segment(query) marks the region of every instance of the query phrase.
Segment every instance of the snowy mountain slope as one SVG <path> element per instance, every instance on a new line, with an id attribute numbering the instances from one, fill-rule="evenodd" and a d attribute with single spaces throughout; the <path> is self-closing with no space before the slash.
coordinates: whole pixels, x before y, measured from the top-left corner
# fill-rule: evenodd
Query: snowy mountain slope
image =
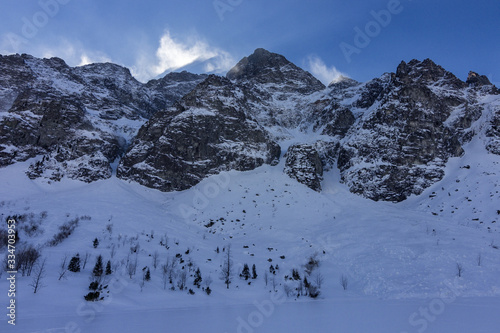
<path id="1" fill-rule="evenodd" d="M 338 324 L 346 328 L 343 332 L 355 332 L 358 324 L 353 321 L 361 310 L 371 314 L 374 306 L 380 308 L 384 319 L 376 332 L 386 332 L 388 328 L 411 331 L 418 330 L 407 318 L 432 299 L 446 299 L 446 312 L 466 317 L 464 327 L 482 327 L 484 332 L 492 332 L 498 323 L 491 312 L 500 309 L 498 279 L 500 250 L 494 247 L 500 240 L 496 224 L 466 224 L 478 216 L 473 208 L 464 202 L 448 202 L 459 207 L 461 216 L 444 213 L 433 214 L 436 202 L 449 200 L 446 191 L 437 191 L 433 198 L 423 195 L 398 204 L 371 201 L 350 193 L 345 185 L 326 186 L 320 194 L 283 175 L 283 160 L 278 166 L 264 166 L 248 172 L 229 171 L 207 178 L 191 189 L 181 192 L 164 193 L 113 178 L 87 184 L 66 179 L 51 185 L 22 177 L 23 164 L 2 168 L 1 209 L 3 217 L 14 214 L 28 214 L 27 221 L 19 222 L 21 243 L 40 245 L 43 255 L 49 259 L 45 287 L 34 295 L 29 285 L 32 278 L 18 275 L 19 304 L 20 324 L 26 331 L 62 327 L 73 321 L 84 332 L 92 330 L 99 332 L 108 329 L 114 320 L 125 321 L 134 313 L 152 316 L 146 326 L 152 331 L 164 330 L 162 316 L 168 316 L 173 333 L 200 326 L 178 322 L 175 317 L 187 310 L 191 316 L 209 311 L 211 318 L 227 318 L 204 324 L 216 331 L 222 327 L 228 331 L 238 331 L 240 317 L 245 318 L 256 309 L 252 303 L 268 301 L 274 275 L 277 293 L 283 300 L 280 306 L 292 313 L 317 309 L 317 332 L 330 332 L 329 318 L 345 307 L 350 309 Z M 284 279 L 295 267 L 304 278 L 307 259 L 316 253 L 320 264 L 308 278 L 314 281 L 319 272 L 323 277 L 320 300 L 285 295 L 284 285 L 296 286 L 296 282 Z M 111 261 L 114 273 L 109 277 L 110 296 L 100 303 L 87 303 L 82 298 L 88 291 L 89 277 L 98 254 Z M 188 272 L 187 285 L 196 295 L 178 289 L 179 274 L 163 289 L 161 265 L 174 258 L 179 253 Z M 87 267 L 78 273 L 67 272 L 66 278 L 58 280 L 63 256 L 73 257 L 78 251 L 82 259 L 86 253 L 91 254 Z M 437 186 L 458 188 L 457 197 L 467 193 L 469 186 L 483 179 L 482 173 L 472 172 L 460 183 L 446 176 Z M 234 274 L 229 291 L 219 277 L 224 255 L 223 248 L 231 244 Z M 78 228 L 59 245 L 52 247 L 46 245 L 58 231 L 58 226 L 80 216 Z M 199 267 L 205 280 L 210 274 L 212 280 L 210 297 L 193 285 L 194 267 Z M 39 233 L 29 238 L 22 227 L 29 223 L 29 214 L 34 213 L 34 221 L 45 210 L 47 217 L 41 220 Z M 258 276 L 250 285 L 238 277 L 244 263 L 256 264 Z M 429 324 L 429 332 L 457 332 L 444 316 Z M 481 220 L 495 219 L 498 213 L 484 202 L 472 198 L 482 210 Z M 151 269 L 151 280 L 142 286 L 142 269 L 145 265 Z M 485 169 L 499 164 L 498 156 L 488 155 L 492 158 L 481 163 Z M 262 328 L 278 325 L 281 315 L 277 311 Z M 136 274 L 129 278 L 127 262 L 139 261 Z M 475 147 L 472 142 L 465 150 L 464 158 L 474 160 Z M 47 308 L 45 300 L 56 291 L 59 301 Z M 461 164 L 456 157 L 447 165 L 450 170 L 459 169 Z M 343 290 L 338 280 L 343 274 L 348 280 L 347 292 Z M 331 171 L 324 175 L 333 184 L 340 176 Z M 159 266 L 154 270 L 152 254 L 159 252 Z M 457 277 L 456 263 L 464 266 L 463 277 Z M 471 315 L 489 314 L 481 324 Z M 270 264 L 280 266 L 276 275 L 269 274 Z M 490 189 L 498 188 L 498 178 L 491 177 Z M 477 310 L 476 303 L 489 304 L 488 309 Z M 488 197 L 490 193 L 477 192 L 481 200 Z M 134 325 L 123 328 L 125 332 L 135 332 Z M 494 193 L 491 203 L 498 202 L 499 194 Z M 1 278 L 0 288 L 6 288 L 6 280 Z M 100 240 L 96 249 L 92 244 L 96 237 Z M 479 253 L 482 259 L 481 267 L 476 263 Z M 266 287 L 264 272 L 268 272 L 268 282 Z M 228 311 L 228 307 L 241 309 L 235 312 Z M 401 310 L 394 312 L 394 303 Z M 192 261 L 193 271 L 187 266 Z"/>

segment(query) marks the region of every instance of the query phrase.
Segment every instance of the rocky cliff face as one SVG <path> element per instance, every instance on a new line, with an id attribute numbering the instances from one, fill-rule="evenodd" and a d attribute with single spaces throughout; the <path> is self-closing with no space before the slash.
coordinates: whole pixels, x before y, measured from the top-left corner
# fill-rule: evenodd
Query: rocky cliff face
<path id="1" fill-rule="evenodd" d="M 304 116 L 302 112 L 306 105 L 315 99 L 316 94 L 326 87 L 309 73 L 298 67 L 281 55 L 273 53 L 263 49 L 256 49 L 253 54 L 243 59 L 227 73 L 226 77 L 243 90 L 247 94 L 249 107 L 248 113 L 258 120 L 262 126 L 275 128 L 274 134 L 286 137 L 286 128 L 296 128 Z"/>
<path id="2" fill-rule="evenodd" d="M 462 146 L 474 135 L 471 125 L 481 117 L 483 107 L 477 100 L 481 93 L 428 59 L 423 61 L 414 60 L 408 63 L 402 62 L 398 67 L 396 73 L 385 74 L 381 78 L 359 85 L 353 83 L 341 88 L 331 87 L 331 94 L 327 100 L 322 102 L 325 107 L 319 111 L 313 107 L 311 112 L 321 115 L 316 120 L 315 128 L 324 134 L 335 136 L 339 149 L 332 152 L 337 155 L 337 165 L 341 172 L 342 180 L 354 192 L 375 200 L 401 201 L 413 194 L 419 194 L 426 188 L 443 177 L 445 164 L 450 157 L 459 157 L 463 152 Z"/>
<path id="3" fill-rule="evenodd" d="M 277 163 L 281 151 L 279 146 L 257 122 L 246 115 L 244 111 L 248 108 L 244 92 L 225 78 L 212 75 L 181 99 L 175 107 L 155 115 L 140 131 L 118 168 L 118 177 L 137 182 L 146 186 L 159 189 L 163 191 L 184 190 L 196 184 L 207 176 L 225 170 L 251 170 L 265 163 L 270 164 Z"/>
<path id="4" fill-rule="evenodd" d="M 142 129 L 120 165 L 118 172 L 119 177 L 138 182 L 149 187 L 157 188 L 165 191 L 186 189 L 197 183 L 206 176 L 225 170 L 251 170 L 263 164 L 275 164 L 279 158 L 281 149 L 275 140 L 284 133 L 283 128 L 289 128 L 299 124 L 301 111 L 298 105 L 308 103 L 308 97 L 326 87 L 310 74 L 291 63 L 283 56 L 258 48 L 252 55 L 244 58 L 232 69 L 227 73 L 226 78 L 211 76 L 182 98 L 179 105 L 153 118 Z M 274 131 L 273 135 L 264 127 L 278 127 L 279 131 Z"/>
<path id="5" fill-rule="evenodd" d="M 59 58 L 39 59 L 26 55 L 0 56 L 0 167 L 41 155 L 44 157 L 33 163 L 27 172 L 30 178 L 44 177 L 56 180 L 65 176 L 89 182 L 111 176 L 111 163 L 120 156 L 141 125 L 158 110 L 172 105 L 176 98 L 203 80 L 204 76 L 189 75 L 184 83 L 182 76 L 172 79 L 171 77 L 145 85 L 135 80 L 128 69 L 112 64 L 95 64 L 73 68 L 68 66 Z"/>
<path id="6" fill-rule="evenodd" d="M 292 178 L 316 191 L 321 191 L 321 184 L 323 173 L 323 168 L 321 159 L 317 151 L 313 146 L 305 144 L 297 144 L 289 147 L 289 148 L 285 156 L 286 162 L 284 172 Z"/>

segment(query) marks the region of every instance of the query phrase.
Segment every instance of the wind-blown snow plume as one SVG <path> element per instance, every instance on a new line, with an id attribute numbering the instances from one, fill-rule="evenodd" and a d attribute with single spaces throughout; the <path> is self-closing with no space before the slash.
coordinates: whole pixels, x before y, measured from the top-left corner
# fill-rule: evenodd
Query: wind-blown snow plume
<path id="1" fill-rule="evenodd" d="M 322 59 L 316 56 L 308 56 L 308 69 L 311 73 L 313 75 L 318 79 L 324 84 L 327 85 L 341 76 L 345 76 L 347 77 L 349 76 L 337 70 L 335 66 L 330 67 L 330 68 L 326 66 Z"/>
<path id="2" fill-rule="evenodd" d="M 136 66 L 132 69 L 135 76 L 140 80 L 147 80 L 166 72 L 173 71 L 196 62 L 205 62 L 203 69 L 207 72 L 222 72 L 228 70 L 235 62 L 232 56 L 227 52 L 218 48 L 211 46 L 205 41 L 196 36 L 189 38 L 186 42 L 175 40 L 167 30 L 160 39 L 159 45 L 154 60 L 146 55 L 140 56 Z"/>
<path id="3" fill-rule="evenodd" d="M 56 57 L 61 58 L 70 66 L 81 66 L 93 63 L 99 63 L 112 62 L 111 58 L 103 52 L 99 51 L 90 50 L 84 47 L 84 46 L 80 41 L 63 39 L 57 44 L 53 44 L 49 46 L 43 45 L 33 46 L 32 55 L 44 58 L 49 58 Z M 1 46 L 1 40 L 0 42 L 0 53 L 6 54 L 10 54 L 10 52 L 3 52 Z M 24 53 L 24 50 L 20 51 Z"/>

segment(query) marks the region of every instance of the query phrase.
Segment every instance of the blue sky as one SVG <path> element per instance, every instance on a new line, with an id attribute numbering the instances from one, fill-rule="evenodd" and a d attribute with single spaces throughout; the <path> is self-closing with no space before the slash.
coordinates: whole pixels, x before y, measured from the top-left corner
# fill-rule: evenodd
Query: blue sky
<path id="1" fill-rule="evenodd" d="M 309 71 L 326 83 L 341 73 L 361 81 L 365 81 L 395 69 L 401 60 L 430 58 L 464 80 L 471 69 L 487 76 L 500 86 L 500 1 L 496 0 L 376 0 L 370 1 L 270 0 L 148 0 L 143 1 L 63 0 L 18 1 L 0 0 L 0 54 L 27 53 L 40 57 L 59 56 L 73 66 L 92 62 L 111 61 L 130 68 L 135 76 L 143 81 L 166 72 L 186 68 L 199 72 L 206 71 L 224 73 L 240 59 L 259 47 L 282 54 L 297 65 Z"/>

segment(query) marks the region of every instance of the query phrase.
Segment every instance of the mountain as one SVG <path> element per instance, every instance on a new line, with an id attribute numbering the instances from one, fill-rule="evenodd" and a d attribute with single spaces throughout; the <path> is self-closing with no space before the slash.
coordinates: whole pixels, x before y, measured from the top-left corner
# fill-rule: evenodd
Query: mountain
<path id="1" fill-rule="evenodd" d="M 283 133 L 283 129 L 292 127 L 300 121 L 301 105 L 307 103 L 311 94 L 323 90 L 324 85 L 307 72 L 290 63 L 285 57 L 259 48 L 251 56 L 243 58 L 224 78 L 212 75 L 181 99 L 177 106 L 156 115 L 142 129 L 122 161 L 117 172 L 118 177 L 135 181 L 147 186 L 164 190 L 182 190 L 191 187 L 207 176 L 225 170 L 251 170 L 263 164 L 276 164 L 281 150 L 276 141 L 281 136 L 265 129 L 273 126 Z"/>
<path id="2" fill-rule="evenodd" d="M 94 64 L 70 69 L 61 59 L 37 59 L 28 55 L 0 57 L 1 74 L 0 163 L 6 165 L 38 156 L 26 171 L 30 178 L 44 177 L 56 180 L 66 177 L 89 182 L 110 177 L 117 164 L 117 177 L 164 191 L 186 190 L 207 177 L 225 170 L 252 170 L 264 164 L 276 165 L 281 158 L 286 159 L 283 172 L 316 191 L 321 191 L 324 171 L 339 169 L 340 179 L 353 192 L 373 200 L 402 201 L 423 191 L 443 178 L 448 160 L 464 154 L 464 146 L 474 138 L 481 138 L 488 153 L 499 154 L 500 133 L 499 90 L 485 77 L 471 71 L 465 82 L 429 59 L 401 62 L 394 73 L 387 73 L 364 84 L 343 76 L 326 87 L 311 75 L 282 56 L 263 49 L 256 49 L 254 53 L 240 60 L 224 77 L 191 74 L 187 72 L 171 73 L 162 78 L 143 84 L 135 80 L 128 69 L 112 64 Z"/>
<path id="3" fill-rule="evenodd" d="M 487 132 L 490 139 L 485 139 L 485 144 L 489 151 L 494 153 L 498 136 L 494 130 L 499 111 L 498 89 L 490 84 L 480 85 L 464 82 L 430 60 L 413 60 L 408 63 L 402 62 L 395 73 L 389 73 L 363 84 L 350 83 L 342 87 L 331 85 L 319 109 L 315 106 L 312 110 L 315 131 L 334 137 L 336 146 L 331 157 L 340 171 L 342 180 L 354 192 L 374 200 L 401 201 L 413 194 L 417 195 L 443 177 L 447 161 L 453 157 L 460 157 L 464 153 L 463 146 L 475 136 L 485 136 Z"/>
<path id="4" fill-rule="evenodd" d="M 118 167 L 117 177 L 135 181 L 143 185 L 165 191 L 188 189 L 209 175 L 226 170 L 251 170 L 265 163 L 274 164 L 280 157 L 280 148 L 256 121 L 248 117 L 245 111 L 248 107 L 244 93 L 225 78 L 211 75 L 183 98 L 173 107 L 157 114 L 141 129 Z"/>
<path id="5" fill-rule="evenodd" d="M 30 178 L 44 177 L 53 180 L 58 180 L 65 176 L 89 182 L 110 177 L 112 172 L 111 164 L 123 153 L 141 125 L 156 112 L 171 105 L 206 77 L 202 75 L 189 75 L 188 73 L 170 74 L 162 79 L 143 84 L 134 79 L 128 69 L 111 63 L 95 64 L 72 68 L 59 58 L 39 59 L 24 54 L 0 57 L 0 166 L 4 166 L 38 156 L 42 156 L 30 166 L 27 172 Z"/>
<path id="6" fill-rule="evenodd" d="M 15 299 L 18 332 L 66 330 L 96 332 L 136 332 L 142 330 L 180 332 L 330 332 L 334 326 L 340 332 L 495 332 L 500 324 L 499 235 L 500 197 L 500 93 L 484 76 L 471 71 L 465 82 L 429 59 L 401 62 L 392 72 L 362 83 L 343 76 L 326 87 L 282 56 L 260 49 L 239 63 L 228 77 L 173 73 L 141 85 L 123 67 L 108 63 L 72 68 L 59 59 L 39 59 L 24 55 L 0 57 L 0 214 L 6 223 L 0 224 L 0 255 L 16 253 L 17 274 L 0 272 L 0 290 L 18 289 L 8 315 L 11 321 Z M 245 267 L 257 267 L 249 279 Z M 47 298 L 58 299 L 47 308 Z M 229 281 L 223 271 L 229 266 Z"/>
<path id="7" fill-rule="evenodd" d="M 286 128 L 296 128 L 304 116 L 302 112 L 306 105 L 317 98 L 317 93 L 323 91 L 325 86 L 310 74 L 289 61 L 284 56 L 259 48 L 251 55 L 242 59 L 227 73 L 226 77 L 246 92 L 250 108 L 248 112 L 259 121 L 259 123 L 273 131 L 276 137 L 288 137 Z"/>

